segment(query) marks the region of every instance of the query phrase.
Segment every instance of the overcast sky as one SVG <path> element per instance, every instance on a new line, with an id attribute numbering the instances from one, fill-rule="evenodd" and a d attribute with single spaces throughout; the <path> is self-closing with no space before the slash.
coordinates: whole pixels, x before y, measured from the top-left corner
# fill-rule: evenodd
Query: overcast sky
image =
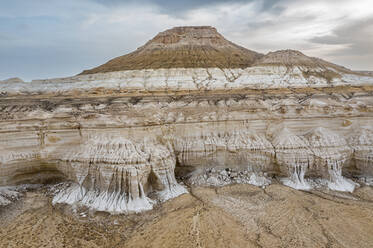
<path id="1" fill-rule="evenodd" d="M 161 31 L 175 26 L 190 25 L 213 25 L 228 39 L 247 48 L 264 53 L 271 51 L 290 48 L 300 50 L 307 55 L 319 57 L 353 69 L 366 70 L 373 70 L 373 0 L 231 0 L 225 1 L 217 0 L 62 0 L 0 0 L 0 80 L 16 76 L 26 80 L 74 75 L 84 70 L 104 63 L 111 58 L 131 52 Z"/>

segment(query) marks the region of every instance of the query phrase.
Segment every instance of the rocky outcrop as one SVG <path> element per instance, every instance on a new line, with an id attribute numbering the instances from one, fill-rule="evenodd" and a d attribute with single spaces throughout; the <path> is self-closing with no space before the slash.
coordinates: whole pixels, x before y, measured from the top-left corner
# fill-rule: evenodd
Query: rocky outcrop
<path id="1" fill-rule="evenodd" d="M 184 188 L 177 183 L 174 175 L 175 161 L 174 155 L 164 146 L 152 142 L 140 143 L 135 143 L 129 140 L 119 137 L 96 136 L 89 139 L 77 149 L 70 153 L 65 157 L 61 159 L 61 168 L 68 178 L 77 183 L 61 192 L 54 199 L 53 203 L 66 203 L 71 204 L 78 203 L 100 211 L 119 212 L 136 212 L 151 209 L 154 203 L 147 195 L 153 191 L 155 191 L 161 201 L 167 200 L 187 192 Z"/>
<path id="2" fill-rule="evenodd" d="M 21 83 L 25 82 L 21 79 L 17 77 L 13 78 L 11 78 L 4 80 L 0 81 L 0 83 Z"/>
<path id="3" fill-rule="evenodd" d="M 306 173 L 311 166 L 313 166 L 314 160 L 313 153 L 309 149 L 309 145 L 307 141 L 303 138 L 290 132 L 287 128 L 280 128 L 274 135 L 273 144 L 275 148 L 276 154 L 276 160 L 282 172 L 289 177 L 284 180 L 284 184 L 299 189 L 310 189 L 309 184 L 305 181 L 305 177 Z"/>
<path id="4" fill-rule="evenodd" d="M 328 183 L 329 188 L 336 190 L 349 191 L 353 192 L 355 185 L 353 182 L 345 179 L 342 175 L 342 168 L 348 164 L 352 157 L 353 150 L 348 146 L 346 141 L 344 138 L 330 130 L 323 128 L 319 127 L 311 131 L 305 135 L 309 143 L 311 149 L 315 157 L 315 161 L 313 166 L 315 172 L 322 176 L 328 175 L 329 182 Z"/>
<path id="5" fill-rule="evenodd" d="M 156 69 L 165 68 L 244 68 L 253 64 L 255 60 L 264 55 L 239 46 L 227 40 L 212 27 L 206 26 L 191 26 L 187 27 L 176 27 L 160 33 L 141 47 L 131 53 L 111 60 L 105 64 L 93 69 L 84 71 L 80 74 L 89 74 L 128 70 Z"/>
<path id="6" fill-rule="evenodd" d="M 197 136 L 190 136 L 179 138 L 175 140 L 175 150 L 180 166 L 199 166 L 202 164 L 208 167 L 220 167 L 222 168 L 228 166 L 231 168 L 246 168 L 250 171 L 262 172 L 272 170 L 271 166 L 274 155 L 274 151 L 270 142 L 262 135 L 249 132 L 245 130 L 222 133 L 214 132 Z"/>
<path id="7" fill-rule="evenodd" d="M 10 203 L 19 197 L 19 193 L 16 189 L 15 191 L 15 187 L 0 187 L 0 207 L 3 206 L 9 205 Z"/>
<path id="8" fill-rule="evenodd" d="M 315 178 L 335 190 L 353 190 L 355 185 L 346 178 L 346 171 L 351 175 L 370 176 L 372 167 L 371 150 L 373 144 L 370 131 L 358 130 L 359 126 L 371 127 L 373 118 L 373 77 L 350 70 L 319 59 L 309 57 L 297 51 L 279 51 L 262 56 L 232 44 L 211 28 L 186 27 L 173 29 L 161 34 L 133 53 L 114 60 L 103 66 L 73 77 L 22 82 L 1 82 L 0 90 L 0 185 L 4 185 L 60 179 L 73 181 L 71 185 L 57 195 L 54 201 L 88 206 L 95 209 L 114 212 L 126 212 L 139 211 L 152 208 L 155 202 L 174 197 L 186 191 L 176 182 L 174 170 L 192 184 L 224 185 L 228 183 L 250 183 L 265 186 L 272 178 L 278 178 L 287 185 L 300 189 L 311 189 Z M 169 60 L 169 54 L 175 54 L 175 60 Z M 205 57 L 197 57 L 197 53 L 203 53 Z"/>
<path id="9" fill-rule="evenodd" d="M 84 71 L 80 74 L 72 77 L 40 80 L 35 80 L 31 83 L 18 80 L 3 81 L 0 85 L 0 95 L 36 95 L 44 93 L 55 95 L 84 95 L 95 96 L 105 94 L 126 94 L 134 92 L 143 94 L 157 92 L 166 94 L 171 91 L 197 93 L 201 91 L 222 90 L 235 90 L 241 93 L 242 89 L 263 89 L 318 87 L 352 86 L 373 85 L 373 78 L 371 74 L 364 72 L 353 71 L 341 66 L 320 59 L 307 56 L 299 51 L 289 50 L 274 51 L 264 55 L 239 46 L 227 40 L 212 27 L 201 26 L 203 27 L 177 27 L 160 33 L 144 45 L 132 53 L 113 59 L 99 67 Z"/>
<path id="10" fill-rule="evenodd" d="M 373 129 L 364 127 L 359 127 L 357 131 L 350 137 L 349 142 L 354 151 L 353 157 L 355 161 L 355 164 L 359 172 L 363 175 L 368 175 L 373 176 Z"/>

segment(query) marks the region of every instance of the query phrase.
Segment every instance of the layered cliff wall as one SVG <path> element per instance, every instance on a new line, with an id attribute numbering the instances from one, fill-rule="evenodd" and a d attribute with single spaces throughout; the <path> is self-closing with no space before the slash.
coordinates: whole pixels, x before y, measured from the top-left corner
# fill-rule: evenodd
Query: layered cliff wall
<path id="1" fill-rule="evenodd" d="M 314 128 L 323 127 L 348 140 L 363 126 L 369 127 L 372 123 L 373 103 L 371 95 L 372 91 L 357 87 L 345 93 L 319 93 L 315 94 L 305 93 L 277 94 L 270 91 L 264 92 L 260 95 L 248 94 L 215 94 L 211 92 L 197 95 L 160 96 L 115 97 L 115 94 L 110 97 L 66 98 L 61 97 L 47 98 L 22 97 L 22 99 L 2 98 L 1 103 L 1 144 L 2 148 L 1 160 L 3 164 L 16 163 L 23 161 L 52 161 L 60 159 L 71 146 L 79 146 L 89 135 L 100 134 L 114 135 L 135 140 L 141 140 L 145 137 L 164 137 L 168 135 L 175 149 L 175 156 L 181 166 L 208 166 L 221 165 L 242 166 L 246 163 L 267 166 L 270 157 L 281 156 L 282 151 L 281 142 L 286 142 L 279 131 L 272 131 L 278 126 L 285 128 L 297 135 L 301 135 Z M 315 153 L 320 149 L 309 144 L 302 145 L 291 139 L 290 144 Z M 55 165 L 36 166 L 41 169 L 54 170 Z M 341 143 L 341 146 L 361 147 L 354 143 Z M 9 175 L 3 172 L 3 182 L 7 182 Z"/>
<path id="2" fill-rule="evenodd" d="M 345 176 L 373 176 L 373 78 L 369 75 L 353 72 L 345 68 L 289 50 L 265 55 L 259 55 L 245 50 L 241 56 L 249 61 L 245 68 L 240 68 L 239 63 L 233 68 L 166 68 L 118 71 L 112 70 L 111 64 L 94 69 L 100 73 L 80 75 L 68 78 L 22 82 L 0 82 L 0 185 L 8 185 L 26 182 L 42 182 L 58 178 L 75 182 L 56 196 L 54 203 L 78 203 L 95 209 L 113 212 L 128 212 L 150 209 L 156 201 L 162 201 L 186 192 L 176 181 L 174 171 L 183 176 L 188 175 L 198 176 L 211 169 L 245 171 L 238 180 L 224 172 L 213 180 L 216 185 L 222 177 L 233 182 L 247 182 L 259 185 L 268 183 L 272 177 L 279 177 L 284 184 L 299 189 L 311 189 L 313 185 L 308 178 L 318 178 L 333 190 L 352 191 L 357 185 Z M 152 56 L 154 46 L 152 42 L 135 54 L 139 60 Z M 238 52 L 241 48 L 224 41 L 223 45 Z M 175 45 L 171 39 L 172 47 L 185 49 L 184 43 Z M 210 44 L 218 36 L 206 36 Z M 162 37 L 162 46 L 170 46 Z"/>

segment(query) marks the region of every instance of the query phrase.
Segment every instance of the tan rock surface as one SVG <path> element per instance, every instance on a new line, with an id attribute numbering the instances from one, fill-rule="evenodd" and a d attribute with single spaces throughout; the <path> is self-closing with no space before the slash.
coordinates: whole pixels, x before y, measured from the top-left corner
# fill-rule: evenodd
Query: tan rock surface
<path id="1" fill-rule="evenodd" d="M 264 56 L 229 42 L 212 27 L 179 27 L 161 33 L 133 53 L 114 59 L 103 65 L 73 77 L 22 82 L 18 80 L 2 81 L 0 88 L 0 247 L 266 247 L 373 247 L 372 132 L 373 124 L 373 78 L 370 74 L 354 72 L 340 66 L 290 50 L 273 52 Z M 24 183 L 46 183 L 64 182 L 47 186 L 31 186 Z M 182 181 L 188 186 L 190 194 L 186 194 Z M 296 191 L 279 183 L 307 191 Z M 234 184 L 217 188 L 210 186 Z"/>
<path id="2" fill-rule="evenodd" d="M 111 60 L 105 64 L 90 70 L 83 71 L 81 74 L 103 73 L 107 72 L 128 70 L 143 69 L 176 68 L 209 68 L 213 67 L 224 68 L 243 68 L 252 65 L 254 61 L 263 55 L 239 46 L 227 40 L 212 27 L 206 26 L 191 26 L 189 27 L 176 27 L 160 33 L 141 47 L 131 53 Z"/>
<path id="3" fill-rule="evenodd" d="M 233 92 L 221 92 L 217 91 L 193 93 L 184 92 L 179 95 L 153 94 L 147 93 L 91 96 L 85 95 L 72 97 L 64 96 L 52 98 L 44 95 L 17 97 L 0 97 L 1 116 L 0 135 L 0 183 L 4 185 L 60 177 L 75 178 L 59 166 L 59 161 L 69 161 L 70 150 L 76 151 L 90 137 L 99 135 L 105 138 L 116 137 L 138 142 L 145 138 L 166 140 L 175 147 L 167 147 L 176 160 L 176 169 L 187 166 L 186 171 L 206 167 L 255 167 L 260 171 L 271 171 L 276 175 L 293 175 L 292 169 L 297 168 L 296 163 L 302 164 L 305 173 L 299 171 L 298 175 L 303 173 L 306 178 L 314 167 L 311 160 L 321 151 L 331 151 L 324 156 L 330 157 L 338 144 L 325 143 L 329 148 L 323 150 L 321 146 L 309 144 L 283 149 L 278 145 L 287 141 L 286 137 L 273 140 L 276 135 L 271 130 L 285 128 L 298 137 L 316 128 L 323 127 L 341 138 L 337 140 L 353 140 L 350 136 L 361 136 L 357 131 L 359 126 L 372 126 L 373 110 L 372 87 L 356 87 L 328 89 L 318 89 L 306 88 L 294 90 L 286 89 Z M 368 171 L 373 166 L 369 157 L 370 138 L 364 144 L 367 150 L 364 167 L 354 165 L 357 160 L 348 159 L 340 172 L 345 173 L 351 170 L 366 176 L 362 171 Z M 350 150 L 348 156 L 352 158 L 350 144 L 344 141 L 339 144 L 341 150 Z M 91 161 L 98 155 L 94 152 L 78 163 Z M 313 173 L 320 177 L 328 178 L 328 170 Z M 115 155 L 115 149 L 108 146 L 105 153 Z M 303 162 L 296 155 L 310 154 Z M 157 155 L 150 145 L 148 154 Z M 286 150 L 287 159 L 281 155 Z M 107 154 L 107 163 L 112 158 Z M 291 139 L 289 145 L 296 145 Z"/>
<path id="4" fill-rule="evenodd" d="M 143 247 L 240 247 L 373 247 L 373 192 L 371 187 L 364 187 L 356 190 L 354 194 L 316 191 L 306 192 L 295 190 L 275 184 L 263 189 L 248 185 L 235 185 L 218 188 L 193 188 L 190 195 L 184 195 L 167 202 L 160 207 L 140 215 L 110 215 L 102 213 L 91 214 L 85 209 L 74 210 L 68 207 L 53 208 L 50 203 L 51 199 L 43 194 L 44 190 L 29 192 L 23 200 L 5 209 L 0 209 L 0 217 L 4 220 L 0 226 L 0 247 Z"/>

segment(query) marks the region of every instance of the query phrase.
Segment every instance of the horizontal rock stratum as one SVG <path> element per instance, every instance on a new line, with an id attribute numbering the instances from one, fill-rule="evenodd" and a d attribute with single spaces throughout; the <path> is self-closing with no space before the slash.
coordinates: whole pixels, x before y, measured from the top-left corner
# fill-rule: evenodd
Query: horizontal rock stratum
<path id="1" fill-rule="evenodd" d="M 285 185 L 300 189 L 312 189 L 311 179 L 317 178 L 333 190 L 353 191 L 357 184 L 345 176 L 373 176 L 373 77 L 368 72 L 356 72 L 317 58 L 309 57 L 298 51 L 288 50 L 273 52 L 264 55 L 236 45 L 225 39 L 214 27 L 178 27 L 162 32 L 134 52 L 114 59 L 103 65 L 72 77 L 25 82 L 14 80 L 0 82 L 0 186 L 29 182 L 44 182 L 52 178 L 60 178 L 75 182 L 55 196 L 54 203 L 78 203 L 98 210 L 114 212 L 133 212 L 150 209 L 158 201 L 163 201 L 187 192 L 176 180 L 174 172 L 193 183 L 222 184 L 226 181 L 252 183 L 257 185 L 270 183 L 271 177 L 279 177 Z M 212 169 L 220 172 L 209 178 L 198 173 Z M 226 171 L 246 171 L 242 174 Z"/>

